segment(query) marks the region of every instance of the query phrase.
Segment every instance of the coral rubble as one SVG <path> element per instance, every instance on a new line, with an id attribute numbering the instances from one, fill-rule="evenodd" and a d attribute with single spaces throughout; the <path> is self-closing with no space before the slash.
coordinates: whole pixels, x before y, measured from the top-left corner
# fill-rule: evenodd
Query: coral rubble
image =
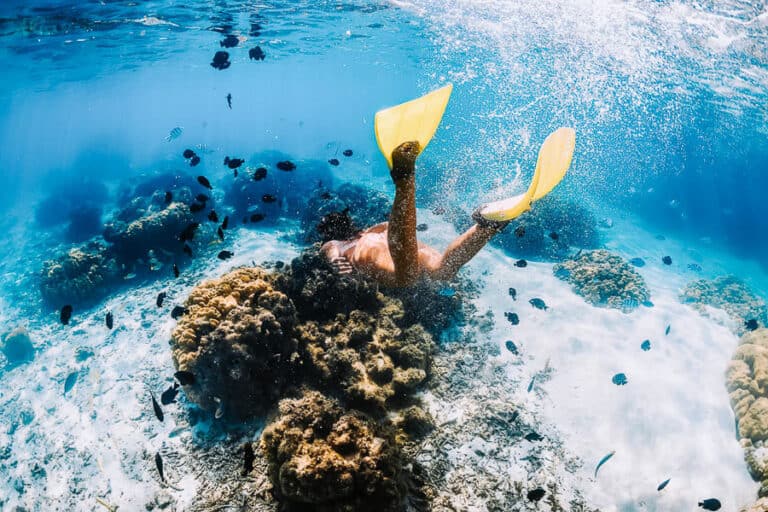
<path id="1" fill-rule="evenodd" d="M 761 483 L 759 497 L 763 498 L 768 497 L 768 329 L 763 328 L 743 335 L 726 372 L 728 392 L 737 422 L 738 433 L 751 474 Z"/>
<path id="2" fill-rule="evenodd" d="M 764 301 L 755 295 L 744 283 L 734 276 L 720 276 L 712 280 L 701 279 L 691 282 L 680 292 L 679 301 L 695 309 L 704 316 L 710 316 L 707 306 L 724 310 L 735 322 L 734 330 L 739 334 L 744 334 L 746 322 L 753 319 L 763 326 L 768 325 L 768 310 Z"/>
<path id="3" fill-rule="evenodd" d="M 594 250 L 582 252 L 573 258 L 554 266 L 553 271 L 557 277 L 571 284 L 574 292 L 581 296 L 589 303 L 596 306 L 620 309 L 626 311 L 650 299 L 650 294 L 641 275 L 619 256 L 613 254 L 606 250 Z"/>

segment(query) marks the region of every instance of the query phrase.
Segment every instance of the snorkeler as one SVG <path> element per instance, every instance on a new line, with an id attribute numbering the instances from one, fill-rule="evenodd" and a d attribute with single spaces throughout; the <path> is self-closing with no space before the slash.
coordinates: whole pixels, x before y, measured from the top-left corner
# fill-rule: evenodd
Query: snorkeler
<path id="1" fill-rule="evenodd" d="M 436 132 L 453 88 L 449 85 L 419 98 L 376 113 L 375 128 L 378 144 L 389 165 L 391 177 L 396 187 L 395 197 L 388 222 L 380 223 L 362 231 L 357 230 L 351 221 L 347 211 L 330 213 L 323 218 L 317 229 L 323 237 L 322 251 L 339 273 L 349 273 L 354 270 L 375 279 L 385 286 L 400 287 L 410 286 L 422 279 L 451 280 L 461 267 L 472 259 L 494 235 L 502 231 L 511 220 L 530 209 L 532 203 L 548 194 L 562 179 L 570 165 L 575 145 L 575 130 L 561 127 L 546 139 L 539 152 L 537 166 L 529 188 L 525 193 L 479 207 L 472 215 L 475 224 L 454 240 L 443 254 L 416 239 L 415 170 L 416 159 Z"/>

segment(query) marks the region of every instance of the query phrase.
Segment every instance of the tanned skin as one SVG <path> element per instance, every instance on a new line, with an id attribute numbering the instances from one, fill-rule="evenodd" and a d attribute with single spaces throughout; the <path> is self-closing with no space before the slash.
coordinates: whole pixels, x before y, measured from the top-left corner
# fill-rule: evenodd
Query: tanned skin
<path id="1" fill-rule="evenodd" d="M 328 241 L 320 249 L 330 261 L 348 270 L 354 269 L 379 281 L 382 285 L 392 287 L 410 287 L 420 279 L 451 280 L 461 267 L 473 258 L 499 230 L 494 227 L 482 227 L 475 224 L 454 240 L 442 254 L 433 248 L 418 241 L 416 235 L 415 174 L 415 161 L 421 149 L 417 141 L 401 143 L 392 153 L 393 164 L 391 174 L 396 190 L 389 221 L 371 227 L 360 233 L 357 238 L 347 241 Z"/>

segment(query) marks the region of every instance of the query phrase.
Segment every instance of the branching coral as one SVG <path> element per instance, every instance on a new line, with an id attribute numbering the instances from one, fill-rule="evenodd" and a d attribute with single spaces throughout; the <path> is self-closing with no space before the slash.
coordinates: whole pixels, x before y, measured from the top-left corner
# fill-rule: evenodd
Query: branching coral
<path id="1" fill-rule="evenodd" d="M 555 265 L 553 269 L 555 275 L 571 284 L 575 293 L 581 296 L 592 305 L 627 310 L 649 300 L 650 296 L 643 278 L 626 262 L 620 257 L 605 250 L 583 251 L 573 259 Z"/>
<path id="2" fill-rule="evenodd" d="M 760 325 L 764 326 L 768 325 L 768 313 L 765 302 L 754 294 L 746 285 L 734 276 L 721 276 L 711 280 L 702 279 L 690 283 L 680 292 L 679 300 L 683 303 L 689 305 L 703 315 L 708 317 L 707 305 L 724 310 L 736 323 L 735 330 L 738 335 L 745 332 L 746 321 L 755 320 Z"/>
<path id="3" fill-rule="evenodd" d="M 110 286 L 118 282 L 120 273 L 116 262 L 106 245 L 98 242 L 91 242 L 72 249 L 53 260 L 44 262 L 40 277 L 40 290 L 45 301 L 54 306 L 60 306 L 65 303 L 83 303 L 99 299 L 107 292 Z"/>
<path id="4" fill-rule="evenodd" d="M 221 412 L 232 417 L 242 417 L 265 412 L 296 377 L 299 364 L 298 341 L 295 337 L 296 313 L 293 304 L 285 294 L 273 288 L 273 276 L 258 268 L 240 268 L 218 279 L 206 281 L 194 289 L 185 304 L 188 311 L 180 320 L 173 332 L 171 342 L 174 361 L 178 369 L 192 372 L 195 376 L 195 383 L 185 388 L 189 398 L 208 411 L 221 407 Z"/>
<path id="5" fill-rule="evenodd" d="M 760 497 L 768 497 L 768 329 L 760 329 L 744 334 L 727 370 L 727 387 L 737 423 L 738 433 L 745 451 L 745 456 L 753 476 L 762 483 Z"/>
<path id="6" fill-rule="evenodd" d="M 345 412 L 339 403 L 314 391 L 304 391 L 300 398 L 284 400 L 280 403 L 278 418 L 266 428 L 262 436 L 261 445 L 269 462 L 270 477 L 280 498 L 289 504 L 312 504 L 315 511 L 401 511 L 406 489 L 402 472 L 402 459 L 391 429 L 356 411 Z"/>

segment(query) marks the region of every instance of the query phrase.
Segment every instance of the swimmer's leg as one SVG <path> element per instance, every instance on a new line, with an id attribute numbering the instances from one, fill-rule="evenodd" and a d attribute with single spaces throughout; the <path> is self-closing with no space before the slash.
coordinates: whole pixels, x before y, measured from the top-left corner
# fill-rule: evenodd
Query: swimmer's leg
<path id="1" fill-rule="evenodd" d="M 473 215 L 473 219 L 478 223 L 471 227 L 451 243 L 443 254 L 439 264 L 431 273 L 432 277 L 439 280 L 449 280 L 453 278 L 461 267 L 472 259 L 490 240 L 496 234 L 503 230 L 509 222 L 503 222 L 488 221 L 477 215 Z"/>
<path id="2" fill-rule="evenodd" d="M 390 255 L 394 264 L 396 283 L 400 286 L 407 286 L 413 284 L 419 276 L 418 248 L 416 233 L 415 180 L 415 162 L 420 150 L 418 142 L 405 142 L 396 148 L 392 153 L 393 164 L 391 174 L 396 190 L 395 197 L 390 215 L 388 229 L 388 244 Z"/>

